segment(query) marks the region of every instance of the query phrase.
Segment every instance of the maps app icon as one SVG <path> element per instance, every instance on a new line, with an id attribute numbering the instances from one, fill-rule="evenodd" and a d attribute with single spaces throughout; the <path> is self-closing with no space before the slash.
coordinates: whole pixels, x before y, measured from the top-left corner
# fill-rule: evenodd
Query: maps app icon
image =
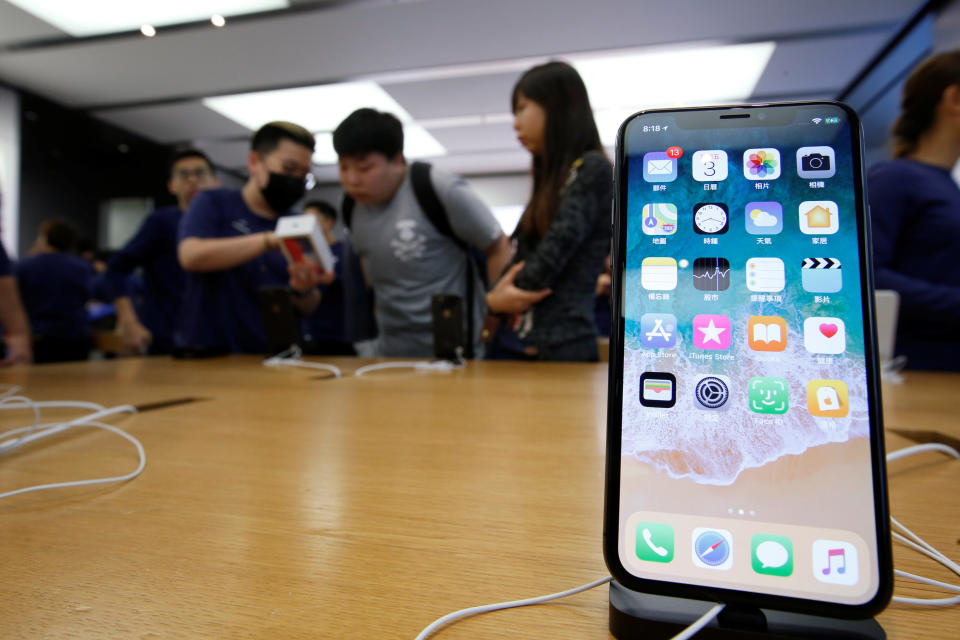
<path id="1" fill-rule="evenodd" d="M 643 206 L 641 216 L 643 233 L 647 235 L 672 235 L 676 233 L 677 225 L 677 209 L 676 205 L 669 203 L 650 203 Z"/>

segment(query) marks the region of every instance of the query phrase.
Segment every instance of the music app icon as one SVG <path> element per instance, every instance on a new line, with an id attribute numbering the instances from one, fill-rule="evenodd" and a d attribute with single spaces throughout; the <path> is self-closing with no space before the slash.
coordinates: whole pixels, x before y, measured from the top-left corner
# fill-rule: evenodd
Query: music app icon
<path id="1" fill-rule="evenodd" d="M 813 544 L 813 569 L 814 577 L 820 582 L 850 586 L 855 585 L 859 579 L 859 570 L 857 548 L 852 543 L 832 540 L 816 540 Z"/>

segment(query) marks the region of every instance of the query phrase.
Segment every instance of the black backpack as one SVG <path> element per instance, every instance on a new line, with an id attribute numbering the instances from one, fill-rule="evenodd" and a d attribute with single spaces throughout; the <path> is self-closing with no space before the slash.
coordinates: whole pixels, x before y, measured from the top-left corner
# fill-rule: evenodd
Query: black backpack
<path id="1" fill-rule="evenodd" d="M 411 182 L 417 202 L 427 218 L 437 231 L 452 240 L 464 253 L 467 259 L 466 288 L 466 329 L 468 338 L 464 350 L 466 358 L 473 358 L 475 337 L 474 326 L 474 274 L 479 272 L 482 283 L 487 284 L 486 270 L 486 257 L 456 236 L 449 222 L 447 213 L 435 190 L 431 177 L 431 165 L 423 162 L 413 162 L 410 167 Z M 354 199 L 345 193 L 341 205 L 343 222 L 347 229 L 351 229 L 352 215 L 355 205 Z"/>

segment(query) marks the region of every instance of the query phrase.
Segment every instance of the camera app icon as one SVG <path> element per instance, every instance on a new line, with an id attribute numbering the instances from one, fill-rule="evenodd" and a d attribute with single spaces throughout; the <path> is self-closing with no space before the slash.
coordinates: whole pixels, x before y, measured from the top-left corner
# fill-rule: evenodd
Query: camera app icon
<path id="1" fill-rule="evenodd" d="M 812 179 L 820 179 L 834 177 L 836 170 L 835 150 L 828 146 L 815 146 L 813 147 L 802 147 L 797 150 L 796 157 L 798 174 L 801 178 Z"/>

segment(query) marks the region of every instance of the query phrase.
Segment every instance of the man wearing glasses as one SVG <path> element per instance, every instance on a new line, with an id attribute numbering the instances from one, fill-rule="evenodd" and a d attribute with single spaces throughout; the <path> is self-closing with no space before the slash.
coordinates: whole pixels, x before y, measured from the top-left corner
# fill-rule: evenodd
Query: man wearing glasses
<path id="1" fill-rule="evenodd" d="M 159 208 L 151 213 L 128 243 L 111 257 L 102 281 L 106 298 L 114 301 L 117 314 L 117 324 L 124 346 L 128 351 L 161 354 L 171 353 L 174 345 L 174 335 L 184 293 L 186 277 L 177 257 L 177 234 L 181 217 L 200 190 L 219 187 L 212 164 L 205 154 L 195 149 L 186 149 L 176 153 L 171 160 L 167 189 L 177 199 L 177 204 Z M 143 295 L 138 314 L 133 303 L 129 275 L 141 267 L 143 276 Z"/>
<path id="2" fill-rule="evenodd" d="M 182 308 L 178 345 L 193 355 L 210 355 L 220 353 L 266 353 L 267 344 L 258 296 L 259 288 L 290 286 L 292 303 L 301 313 L 310 314 L 321 300 L 317 285 L 333 283 L 334 272 L 325 272 L 315 263 L 288 265 L 279 249 L 280 243 L 274 232 L 278 216 L 296 213 L 289 208 L 305 194 L 315 142 L 311 132 L 293 123 L 276 121 L 266 124 L 254 134 L 248 156 L 249 179 L 241 190 L 217 189 L 201 192 L 180 221 L 178 254 L 181 265 L 187 273 L 187 287 Z"/>

